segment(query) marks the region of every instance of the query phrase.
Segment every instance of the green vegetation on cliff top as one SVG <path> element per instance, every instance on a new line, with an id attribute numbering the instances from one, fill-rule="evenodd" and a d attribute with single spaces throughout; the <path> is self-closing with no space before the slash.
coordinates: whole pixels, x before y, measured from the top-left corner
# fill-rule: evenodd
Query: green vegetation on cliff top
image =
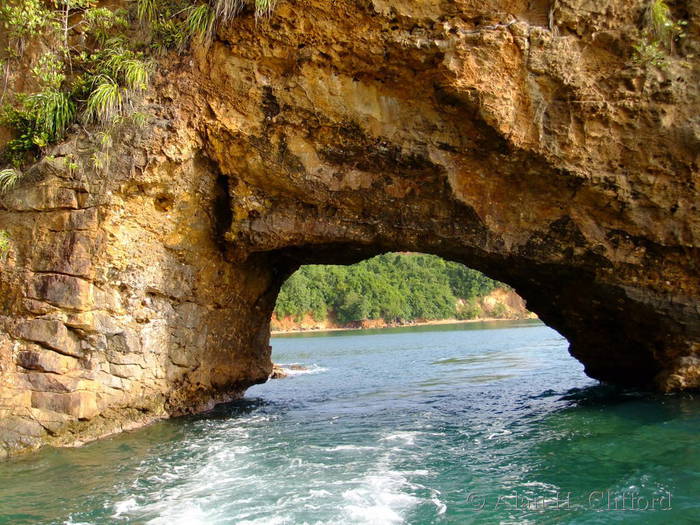
<path id="1" fill-rule="evenodd" d="M 21 177 L 21 169 L 34 162 L 47 147 L 63 139 L 70 127 L 77 124 L 97 124 L 109 130 L 122 123 L 125 115 L 137 113 L 137 120 L 143 120 L 135 109 L 140 94 L 148 87 L 156 56 L 172 49 L 183 52 L 195 37 L 209 43 L 218 24 L 228 21 L 249 7 L 258 17 L 271 13 L 277 0 L 124 0 L 103 8 L 98 0 L 9 0 L 0 3 L 0 25 L 4 33 L 0 38 L 0 68 L 3 77 L 0 95 L 0 124 L 14 131 L 14 136 L 1 152 L 0 166 L 11 166 Z M 11 77 L 22 76 L 23 92 L 11 93 L 8 89 Z"/>
<path id="2" fill-rule="evenodd" d="M 275 313 L 280 318 L 291 316 L 298 319 L 309 313 L 318 321 L 327 318 L 332 312 L 340 323 L 345 324 L 368 319 L 383 319 L 389 321 L 411 321 L 419 319 L 431 320 L 455 318 L 468 319 L 475 318 L 480 312 L 477 300 L 495 289 L 504 285 L 460 264 L 446 261 L 440 257 L 420 254 L 399 254 L 393 253 L 376 257 L 351 266 L 324 266 L 314 265 L 304 266 L 289 278 L 282 288 L 278 298 Z"/>

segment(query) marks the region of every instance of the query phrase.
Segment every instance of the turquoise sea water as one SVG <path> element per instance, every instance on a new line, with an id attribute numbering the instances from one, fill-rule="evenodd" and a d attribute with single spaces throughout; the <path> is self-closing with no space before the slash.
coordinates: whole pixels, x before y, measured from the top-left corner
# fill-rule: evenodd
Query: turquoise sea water
<path id="1" fill-rule="evenodd" d="M 568 355 L 564 338 L 539 323 L 517 322 L 442 326 L 273 338 L 273 356 L 278 363 L 306 365 L 310 371 L 250 389 L 245 399 L 200 416 L 167 421 L 76 449 L 49 450 L 0 464 L 0 524 L 44 523 L 263 524 L 507 524 L 700 523 L 700 400 L 690 394 L 667 396 L 604 387 L 583 375 L 581 366 Z"/>

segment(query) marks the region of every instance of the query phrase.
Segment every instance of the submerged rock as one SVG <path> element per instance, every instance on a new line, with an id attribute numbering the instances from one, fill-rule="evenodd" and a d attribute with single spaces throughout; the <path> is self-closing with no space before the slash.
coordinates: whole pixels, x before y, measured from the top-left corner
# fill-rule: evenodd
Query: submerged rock
<path id="1" fill-rule="evenodd" d="M 288 375 L 284 368 L 282 366 L 274 364 L 272 372 L 270 376 L 270 379 L 280 379 L 288 377 Z"/>
<path id="2" fill-rule="evenodd" d="M 286 378 L 293 374 L 293 372 L 307 372 L 311 369 L 305 366 L 296 364 L 286 365 L 281 365 L 273 364 L 273 370 L 270 379 L 279 379 Z"/>

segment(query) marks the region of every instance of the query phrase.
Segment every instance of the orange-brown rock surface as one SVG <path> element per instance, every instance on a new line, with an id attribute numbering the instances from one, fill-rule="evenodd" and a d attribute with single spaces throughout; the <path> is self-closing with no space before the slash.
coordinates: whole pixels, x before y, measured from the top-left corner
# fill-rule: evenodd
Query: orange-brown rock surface
<path id="1" fill-rule="evenodd" d="M 467 264 L 513 286 L 540 318 L 569 339 L 572 354 L 585 364 L 588 375 L 603 380 L 669 390 L 700 387 L 700 215 L 697 210 L 700 151 L 699 1 L 674 1 L 674 16 L 688 20 L 686 40 L 668 59 L 666 69 L 631 65 L 645 1 L 425 0 L 287 0 L 266 20 L 246 15 L 221 28 L 211 46 L 162 60 L 147 103 L 151 119 L 143 128 L 121 128 L 98 170 L 91 161 L 99 142 L 89 134 L 76 135 L 50 152 L 0 204 L 0 228 L 10 233 L 11 247 L 0 273 L 0 452 L 79 442 L 158 418 L 199 410 L 235 396 L 270 376 L 269 319 L 280 284 L 301 263 L 350 263 L 387 250 L 434 253 Z"/>

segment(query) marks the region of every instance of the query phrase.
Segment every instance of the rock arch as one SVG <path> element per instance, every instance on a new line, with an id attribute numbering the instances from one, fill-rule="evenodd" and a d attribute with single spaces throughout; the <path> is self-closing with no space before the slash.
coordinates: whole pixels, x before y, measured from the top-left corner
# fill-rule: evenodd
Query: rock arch
<path id="1" fill-rule="evenodd" d="M 565 336 L 589 375 L 607 381 L 669 390 L 700 387 L 699 229 L 697 195 L 700 136 L 697 60 L 687 68 L 671 57 L 668 73 L 651 73 L 630 67 L 631 44 L 643 3 L 614 2 L 581 16 L 576 0 L 558 1 L 555 8 L 524 0 L 474 6 L 467 2 L 426 2 L 289 0 L 266 22 L 243 18 L 220 31 L 215 43 L 188 56 L 164 58 L 147 106 L 153 117 L 145 128 L 122 126 L 102 170 L 90 166 L 96 143 L 89 135 L 75 136 L 34 167 L 21 186 L 2 197 L 0 224 L 13 241 L 0 275 L 2 300 L 0 346 L 0 452 L 80 441 L 163 417 L 202 409 L 235 396 L 269 376 L 269 319 L 280 284 L 302 263 L 348 263 L 386 251 L 420 251 L 462 262 L 512 285 L 542 319 Z M 697 5 L 687 3 L 688 33 L 697 36 Z"/>

